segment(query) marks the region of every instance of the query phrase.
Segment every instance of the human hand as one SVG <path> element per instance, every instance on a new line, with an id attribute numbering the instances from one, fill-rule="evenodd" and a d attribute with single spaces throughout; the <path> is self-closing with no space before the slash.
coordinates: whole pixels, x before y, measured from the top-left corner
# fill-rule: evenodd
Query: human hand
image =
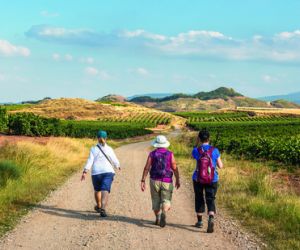
<path id="1" fill-rule="evenodd" d="M 175 185 L 176 189 L 179 189 L 181 184 L 180 185 L 180 181 L 178 180 L 176 180 Z"/>
<path id="2" fill-rule="evenodd" d="M 84 181 L 86 176 L 86 172 L 83 172 L 81 177 L 81 181 Z"/>
<path id="3" fill-rule="evenodd" d="M 144 192 L 146 190 L 146 186 L 145 181 L 141 181 L 141 190 Z"/>

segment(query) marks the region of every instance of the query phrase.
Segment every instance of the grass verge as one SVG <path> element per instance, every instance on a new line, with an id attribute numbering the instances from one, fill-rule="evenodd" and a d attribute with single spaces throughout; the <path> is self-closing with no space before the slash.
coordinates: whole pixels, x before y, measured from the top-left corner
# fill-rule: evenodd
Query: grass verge
<path id="1" fill-rule="evenodd" d="M 81 168 L 88 154 L 88 146 L 91 146 L 92 140 L 83 140 L 63 138 L 50 138 L 46 145 L 25 141 L 16 143 L 8 143 L 1 147 L 0 154 L 0 163 L 1 169 L 7 174 L 0 174 L 0 181 L 2 184 L 0 191 L 0 236 L 12 228 L 17 222 L 19 218 L 27 212 L 31 205 L 41 201 L 48 193 L 56 188 L 61 184 L 74 172 Z"/>
<path id="2" fill-rule="evenodd" d="M 218 206 L 223 207 L 233 216 L 239 219 L 242 225 L 267 243 L 267 248 L 272 249 L 300 249 L 300 200 L 293 187 L 285 179 L 279 177 L 291 174 L 283 170 L 272 171 L 275 169 L 270 162 L 253 162 L 234 158 L 231 156 L 223 154 L 224 169 L 220 170 L 220 188 L 217 195 L 217 200 Z M 195 167 L 195 162 L 190 157 L 190 152 L 192 148 L 192 135 L 186 135 L 172 140 L 171 141 L 171 149 L 175 153 L 176 159 L 181 170 L 190 177 Z"/>

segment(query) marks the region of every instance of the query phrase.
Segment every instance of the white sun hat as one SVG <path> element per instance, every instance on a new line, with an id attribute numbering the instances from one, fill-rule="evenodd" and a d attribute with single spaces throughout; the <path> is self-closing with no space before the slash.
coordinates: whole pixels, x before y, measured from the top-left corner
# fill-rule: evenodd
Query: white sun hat
<path id="1" fill-rule="evenodd" d="M 166 148 L 170 146 L 170 143 L 165 136 L 161 135 L 159 135 L 154 139 L 156 140 L 153 140 L 151 144 L 152 144 L 153 147 L 158 148 Z"/>

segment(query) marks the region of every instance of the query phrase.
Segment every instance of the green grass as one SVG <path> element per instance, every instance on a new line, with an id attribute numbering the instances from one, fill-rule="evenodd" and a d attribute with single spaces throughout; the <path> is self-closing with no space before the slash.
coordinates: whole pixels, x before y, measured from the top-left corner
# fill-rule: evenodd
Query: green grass
<path id="1" fill-rule="evenodd" d="M 34 105 L 32 104 L 6 104 L 8 105 L 4 105 L 1 107 L 5 107 L 7 111 L 14 111 L 23 109 L 28 108 Z"/>
<path id="2" fill-rule="evenodd" d="M 7 144 L 1 147 L 0 154 L 0 175 L 2 186 L 0 190 L 0 236 L 14 227 L 20 217 L 26 213 L 30 207 L 45 198 L 48 193 L 56 188 L 66 180 L 75 171 L 80 170 L 88 154 L 88 146 L 95 142 L 91 140 L 79 140 L 64 138 L 53 138 L 45 145 L 41 145 L 29 142 L 20 142 L 16 144 Z"/>
<path id="3" fill-rule="evenodd" d="M 220 176 L 220 188 L 218 192 L 217 199 L 218 206 L 223 207 L 232 215 L 238 218 L 243 226 L 254 233 L 266 243 L 268 249 L 300 249 L 300 200 L 293 187 L 280 176 L 287 176 L 292 173 L 287 173 L 284 169 L 279 172 L 273 172 L 274 167 L 271 162 L 253 162 L 244 160 L 236 159 L 229 155 L 223 154 L 224 169 L 219 170 Z M 177 161 L 181 171 L 190 177 L 195 167 L 195 162 L 190 157 L 190 152 L 192 148 L 192 140 L 190 136 L 186 136 L 171 140 L 171 150 L 173 150 Z M 276 174 L 280 178 L 273 178 Z"/>

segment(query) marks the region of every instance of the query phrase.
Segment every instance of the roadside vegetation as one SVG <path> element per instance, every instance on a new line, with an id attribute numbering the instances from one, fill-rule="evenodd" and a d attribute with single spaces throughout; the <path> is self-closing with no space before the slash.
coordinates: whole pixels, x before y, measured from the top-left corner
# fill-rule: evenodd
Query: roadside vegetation
<path id="1" fill-rule="evenodd" d="M 292 166 L 281 165 L 278 169 L 278 163 L 257 160 L 251 161 L 239 159 L 223 152 L 224 169 L 220 170 L 220 188 L 217 195 L 217 200 L 219 207 L 225 208 L 229 214 L 237 218 L 246 228 L 254 233 L 267 244 L 267 249 L 300 249 L 300 213 L 299 184 L 298 186 L 290 182 L 290 177 L 300 177 L 299 169 L 294 171 L 292 174 L 288 171 L 294 167 Z M 179 137 L 171 140 L 171 148 L 174 152 L 178 163 L 181 170 L 190 178 L 195 167 L 195 161 L 191 159 L 191 150 L 197 133 L 191 132 Z"/>
<path id="2" fill-rule="evenodd" d="M 89 139 L 52 138 L 44 145 L 31 142 L 8 143 L 2 146 L 0 152 L 0 236 L 13 227 L 21 216 L 25 214 L 29 208 L 46 197 L 48 193 L 56 188 L 66 180 L 74 172 L 79 170 L 82 166 L 88 153 L 88 149 L 94 142 Z"/>
<path id="3" fill-rule="evenodd" d="M 196 130 L 207 129 L 213 134 L 212 142 L 221 150 L 236 157 L 243 157 L 249 159 L 262 159 L 273 160 L 298 167 L 300 166 L 300 117 L 291 115 L 270 115 L 256 116 L 255 113 L 240 112 L 218 113 L 190 113 L 187 112 L 179 114 L 188 119 L 187 125 L 191 128 Z"/>

